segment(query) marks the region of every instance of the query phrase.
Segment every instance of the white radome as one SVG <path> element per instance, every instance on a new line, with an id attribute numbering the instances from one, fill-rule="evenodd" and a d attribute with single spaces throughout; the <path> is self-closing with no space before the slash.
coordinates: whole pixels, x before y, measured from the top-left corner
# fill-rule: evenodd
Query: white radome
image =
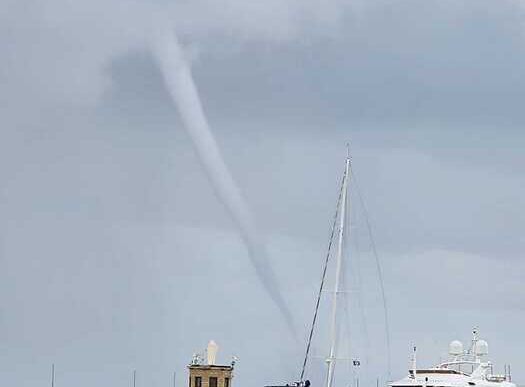
<path id="1" fill-rule="evenodd" d="M 459 356 L 463 354 L 464 352 L 464 348 L 462 342 L 458 340 L 453 340 L 449 345 L 449 354 L 453 356 Z"/>
<path id="2" fill-rule="evenodd" d="M 488 343 L 484 340 L 479 340 L 476 342 L 475 351 L 476 355 L 480 356 L 487 355 L 488 355 Z"/>

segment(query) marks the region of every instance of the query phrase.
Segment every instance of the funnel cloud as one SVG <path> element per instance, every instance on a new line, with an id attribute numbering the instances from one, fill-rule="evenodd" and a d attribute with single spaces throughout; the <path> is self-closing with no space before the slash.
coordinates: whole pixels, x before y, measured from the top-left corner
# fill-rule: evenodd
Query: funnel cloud
<path id="1" fill-rule="evenodd" d="M 168 28 L 164 28 L 155 34 L 153 46 L 153 53 L 161 71 L 167 88 L 177 108 L 185 129 L 192 140 L 193 145 L 217 196 L 226 208 L 237 227 L 248 250 L 251 261 L 265 289 L 282 313 L 289 328 L 293 330 L 292 316 L 284 300 L 274 273 L 268 259 L 266 248 L 258 230 L 254 217 L 238 186 L 228 168 L 212 133 L 206 117 L 189 67 L 175 33 Z"/>

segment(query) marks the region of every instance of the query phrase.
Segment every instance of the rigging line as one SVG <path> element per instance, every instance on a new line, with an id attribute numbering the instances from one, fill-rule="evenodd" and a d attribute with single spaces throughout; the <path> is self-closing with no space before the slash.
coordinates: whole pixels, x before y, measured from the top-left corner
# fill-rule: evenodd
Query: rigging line
<path id="1" fill-rule="evenodd" d="M 356 308 L 359 309 L 359 315 L 360 323 L 355 324 L 361 328 L 362 344 L 364 347 L 362 350 L 363 359 L 359 355 L 359 351 L 353 352 L 352 347 L 353 339 L 351 326 L 351 322 L 348 309 L 353 308 L 347 297 L 346 301 L 343 305 L 343 310 L 345 315 L 347 332 L 349 342 L 348 346 L 349 356 L 352 360 L 348 364 L 348 371 L 352 376 L 353 381 L 360 378 L 360 369 L 364 368 L 364 374 L 367 375 L 369 364 L 369 357 L 370 342 L 367 319 L 364 306 L 363 295 L 361 264 L 361 257 L 359 245 L 359 233 L 354 225 L 355 231 L 346 233 L 345 237 L 347 246 L 351 245 L 350 241 L 353 241 L 354 253 L 353 255 L 354 259 L 347 259 L 345 263 L 347 269 L 342 271 L 343 288 L 345 289 L 348 283 L 345 279 L 349 268 L 355 273 L 355 291 L 350 294 L 355 294 Z M 349 223 L 355 225 L 359 224 L 358 211 L 350 211 L 346 221 L 346 229 L 350 231 Z M 359 360 L 362 364 L 357 367 L 353 364 L 353 360 Z M 355 219 L 350 222 L 351 217 Z M 352 191 L 350 185 L 349 190 Z M 350 275 L 350 279 L 354 278 Z M 354 345 L 354 349 L 358 347 Z M 351 180 L 350 184 L 354 183 Z M 352 287 L 347 288 L 352 290 Z"/>
<path id="2" fill-rule="evenodd" d="M 356 298 L 359 307 L 361 324 L 361 329 L 363 337 L 363 342 L 364 348 L 363 352 L 365 361 L 365 365 L 367 368 L 369 363 L 370 339 L 368 328 L 368 322 L 367 320 L 364 299 L 362 266 L 361 264 L 362 260 L 359 242 L 359 233 L 356 228 L 355 232 L 351 233 L 350 237 L 354 241 L 355 255 L 354 263 L 355 261 L 354 270 L 356 274 L 356 285 L 357 289 Z M 353 224 L 359 224 L 358 212 L 354 210 L 354 220 Z"/>
<path id="3" fill-rule="evenodd" d="M 344 317 L 347 323 L 343 325 L 346 329 L 347 338 L 348 342 L 347 347 L 348 352 L 348 356 L 351 360 L 352 358 L 353 351 L 352 348 L 351 323 L 350 320 L 349 313 L 348 309 L 350 308 L 348 298 L 344 298 L 346 302 L 343 303 L 343 307 Z M 355 371 L 353 366 L 352 361 L 348 361 L 347 364 L 348 370 L 348 374 L 352 375 L 352 378 L 355 378 Z M 350 288 L 346 288 L 347 284 L 345 271 L 343 269 L 342 274 L 342 283 L 343 289 L 347 289 L 350 290 Z"/>
<path id="4" fill-rule="evenodd" d="M 340 204 L 343 192 L 345 177 L 346 179 L 346 170 L 341 181 L 341 185 L 337 202 L 336 209 L 333 220 L 332 225 L 327 252 L 324 263 L 321 281 L 316 302 L 315 310 L 310 330 L 306 349 L 299 381 L 303 381 L 304 376 L 309 355 L 311 347 L 312 339 L 318 314 L 320 302 L 322 296 L 322 292 L 324 287 L 324 283 L 326 278 L 327 269 L 329 260 L 334 237 L 339 211 Z"/>
<path id="5" fill-rule="evenodd" d="M 391 374 L 391 346 L 389 322 L 389 317 L 387 305 L 386 295 L 381 264 L 377 250 L 367 209 L 360 191 L 355 172 L 354 170 L 353 179 L 360 202 L 365 216 L 365 220 L 370 239 L 372 250 L 374 257 L 379 280 L 382 299 L 383 303 L 384 317 L 387 351 L 387 377 L 390 378 Z"/>
<path id="6" fill-rule="evenodd" d="M 346 332 L 348 342 L 347 346 L 348 354 L 347 356 L 351 358 L 353 353 L 352 348 L 351 323 L 348 310 L 351 306 L 349 300 L 350 297 L 344 297 L 343 307 L 343 311 L 345 320 L 345 324 L 343 324 Z M 342 288 L 346 292 L 343 294 L 348 294 L 352 292 L 351 286 L 348 286 L 348 282 L 352 282 L 347 280 L 347 271 L 349 267 L 348 262 L 343 261 L 342 264 L 343 266 L 341 272 L 341 282 Z M 352 361 L 347 362 L 348 370 L 349 374 L 353 374 Z M 345 224 L 345 229 L 349 230 L 348 224 Z M 349 246 L 348 242 L 344 243 Z M 345 241 L 349 238 L 345 237 Z M 347 221 L 344 223 L 348 223 Z"/>

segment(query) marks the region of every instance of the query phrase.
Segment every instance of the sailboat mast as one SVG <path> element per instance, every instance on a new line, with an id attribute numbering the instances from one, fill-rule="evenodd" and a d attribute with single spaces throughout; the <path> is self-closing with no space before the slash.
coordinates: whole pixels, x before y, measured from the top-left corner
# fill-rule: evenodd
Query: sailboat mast
<path id="1" fill-rule="evenodd" d="M 334 290 L 332 296 L 331 325 L 330 348 L 329 356 L 326 360 L 328 367 L 326 387 L 332 387 L 335 366 L 335 362 L 337 333 L 337 306 L 338 296 L 340 292 L 340 286 L 343 252 L 344 230 L 346 215 L 348 183 L 350 176 L 350 156 L 348 156 L 346 160 L 345 172 L 344 174 L 343 181 L 341 207 L 339 222 L 338 245 L 336 263 L 336 268 L 334 286 Z"/>

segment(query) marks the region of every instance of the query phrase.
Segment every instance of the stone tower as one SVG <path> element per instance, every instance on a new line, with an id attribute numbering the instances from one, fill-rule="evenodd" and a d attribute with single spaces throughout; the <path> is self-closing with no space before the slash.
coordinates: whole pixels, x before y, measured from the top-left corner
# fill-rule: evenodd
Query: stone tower
<path id="1" fill-rule="evenodd" d="M 188 366 L 189 372 L 189 383 L 188 387 L 232 387 L 232 382 L 234 363 L 233 361 L 231 365 L 217 365 L 215 364 L 218 347 L 214 341 L 210 341 L 207 350 L 207 364 L 202 364 L 202 360 L 200 356 L 196 355 L 193 356 L 192 363 Z"/>

